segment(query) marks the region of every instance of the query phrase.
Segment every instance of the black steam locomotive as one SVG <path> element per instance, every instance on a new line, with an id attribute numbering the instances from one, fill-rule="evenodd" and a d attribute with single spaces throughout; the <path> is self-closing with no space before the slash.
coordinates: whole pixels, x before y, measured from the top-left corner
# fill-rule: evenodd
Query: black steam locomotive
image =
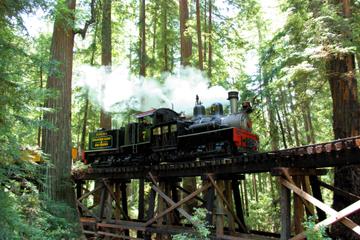
<path id="1" fill-rule="evenodd" d="M 135 115 L 138 121 L 130 123 L 120 129 L 106 130 L 100 130 L 90 133 L 89 140 L 89 150 L 84 152 L 83 161 L 94 166 L 120 166 L 136 164 L 149 165 L 167 162 L 182 161 L 192 161 L 196 159 L 211 159 L 215 157 L 229 156 L 243 153 L 257 151 L 259 142 L 258 136 L 252 133 L 252 125 L 249 115 L 252 111 L 251 105 L 247 102 L 243 103 L 241 110 L 239 112 L 237 107 L 238 97 L 238 92 L 229 92 L 228 100 L 230 100 L 231 114 L 224 116 L 222 103 L 214 103 L 210 109 L 208 116 L 204 107 L 197 96 L 192 119 L 185 119 L 183 116 L 170 109 L 166 108 L 155 109 Z"/>

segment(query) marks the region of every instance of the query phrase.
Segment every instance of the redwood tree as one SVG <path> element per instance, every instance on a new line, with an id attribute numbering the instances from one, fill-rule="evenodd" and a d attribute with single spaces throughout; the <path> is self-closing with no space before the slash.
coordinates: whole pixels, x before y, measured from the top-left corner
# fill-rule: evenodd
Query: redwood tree
<path id="1" fill-rule="evenodd" d="M 75 206 L 75 198 L 70 177 L 72 163 L 71 154 L 71 91 L 73 54 L 74 36 L 73 23 L 76 0 L 68 0 L 66 1 L 58 1 L 57 12 L 54 24 L 53 34 L 51 48 L 51 59 L 53 66 L 49 74 L 47 81 L 47 88 L 57 91 L 56 96 L 47 100 L 46 106 L 54 111 L 44 113 L 44 119 L 54 126 L 50 129 L 44 129 L 43 134 L 43 151 L 50 156 L 50 161 L 52 165 L 49 169 L 48 174 L 48 192 L 50 197 L 55 200 L 65 202 L 72 206 Z"/>
<path id="2" fill-rule="evenodd" d="M 104 0 L 103 3 L 102 15 L 101 42 L 102 52 L 101 56 L 102 64 L 109 72 L 111 71 L 112 57 L 111 31 L 111 0 Z M 111 129 L 111 116 L 102 109 L 101 111 L 100 118 L 100 127 L 103 128 L 107 129 Z"/>
<path id="3" fill-rule="evenodd" d="M 333 128 L 335 139 L 348 137 L 358 135 L 360 134 L 360 108 L 358 100 L 358 94 L 357 81 L 355 77 L 355 59 L 353 53 L 334 53 L 327 59 L 327 73 L 330 86 L 333 103 Z M 341 189 L 355 194 L 360 196 L 360 168 L 352 166 L 335 167 L 334 186 Z M 335 225 L 332 232 L 338 237 L 345 239 L 357 239 L 350 230 L 345 232 L 342 225 Z M 351 202 L 341 196 L 334 194 L 333 204 L 335 209 L 340 210 L 349 205 Z M 345 18 L 351 18 L 351 5 L 350 0 L 340 0 L 336 2 L 342 4 L 342 11 L 339 13 Z M 345 31 L 342 33 L 345 38 L 350 36 L 349 32 Z M 355 217 L 359 220 L 359 216 Z"/>
<path id="4" fill-rule="evenodd" d="M 139 39 L 140 49 L 139 53 L 140 65 L 140 72 L 139 72 L 141 76 L 146 76 L 146 28 L 145 9 L 145 0 L 140 0 L 140 4 L 139 27 Z"/>
<path id="5" fill-rule="evenodd" d="M 181 47 L 180 45 L 181 55 L 181 65 L 185 66 L 189 65 L 189 61 L 192 54 L 192 42 L 191 37 L 186 34 L 187 27 L 186 25 L 189 18 L 188 1 L 186 0 L 179 0 L 179 5 L 180 25 L 180 39 Z"/>
<path id="6" fill-rule="evenodd" d="M 197 29 L 198 47 L 198 66 L 200 70 L 203 70 L 203 57 L 202 40 L 201 24 L 200 7 L 200 1 L 198 0 L 196 0 L 196 15 Z"/>

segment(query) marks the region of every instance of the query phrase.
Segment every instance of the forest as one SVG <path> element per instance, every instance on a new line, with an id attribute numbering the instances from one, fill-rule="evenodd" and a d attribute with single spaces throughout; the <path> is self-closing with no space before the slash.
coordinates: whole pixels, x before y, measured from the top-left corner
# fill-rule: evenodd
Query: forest
<path id="1" fill-rule="evenodd" d="M 253 131 L 260 137 L 260 152 L 278 150 L 360 135 L 360 109 L 358 81 L 360 77 L 360 1 L 356 0 L 191 0 L 0 0 L 0 233 L 0 239 L 84 239 L 76 209 L 74 185 L 70 172 L 87 167 L 81 161 L 81 153 L 89 147 L 88 134 L 100 128 L 117 129 L 134 119 L 133 114 L 167 106 L 190 117 L 196 94 L 207 108 L 215 101 L 226 105 L 227 91 L 236 89 L 240 94 L 240 101 L 250 101 L 254 110 L 251 115 Z M 240 188 L 245 214 L 245 222 L 256 231 L 280 232 L 280 193 L 278 180 L 268 173 L 246 174 Z M 329 168 L 327 174 L 321 177 L 324 182 L 360 197 L 360 172 L 358 166 Z M 325 202 L 338 211 L 353 202 L 324 189 Z M 131 182 L 128 204 L 130 216 L 137 217 L 139 182 Z M 339 224 L 326 231 L 335 239 L 355 239 L 359 236 L 351 235 Z M 355 215 L 351 220 L 360 223 L 359 215 Z M 313 220 L 303 219 L 304 226 Z"/>

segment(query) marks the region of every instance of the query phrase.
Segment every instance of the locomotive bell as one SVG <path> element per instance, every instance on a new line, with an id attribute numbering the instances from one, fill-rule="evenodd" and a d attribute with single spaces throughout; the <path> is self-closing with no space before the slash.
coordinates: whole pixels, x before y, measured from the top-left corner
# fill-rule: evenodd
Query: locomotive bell
<path id="1" fill-rule="evenodd" d="M 223 107 L 221 103 L 214 103 L 211 105 L 210 112 L 211 110 L 211 115 L 219 116 L 223 115 Z"/>
<path id="2" fill-rule="evenodd" d="M 196 101 L 195 105 L 193 109 L 193 118 L 196 118 L 206 115 L 205 107 L 203 106 L 199 100 L 199 98 L 197 94 L 196 96 Z"/>
<path id="3" fill-rule="evenodd" d="M 234 114 L 238 112 L 238 103 L 237 105 L 239 97 L 238 96 L 238 92 L 236 91 L 231 91 L 229 92 L 228 93 L 228 99 L 230 102 L 231 114 Z"/>

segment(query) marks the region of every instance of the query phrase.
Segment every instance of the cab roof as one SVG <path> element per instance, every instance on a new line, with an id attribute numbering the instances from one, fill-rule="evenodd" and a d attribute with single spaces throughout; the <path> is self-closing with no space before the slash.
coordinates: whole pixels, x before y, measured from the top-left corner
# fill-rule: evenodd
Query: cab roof
<path id="1" fill-rule="evenodd" d="M 154 113 L 157 109 L 152 109 L 150 110 L 136 114 L 135 116 L 137 119 L 142 118 L 144 117 L 153 115 Z"/>

